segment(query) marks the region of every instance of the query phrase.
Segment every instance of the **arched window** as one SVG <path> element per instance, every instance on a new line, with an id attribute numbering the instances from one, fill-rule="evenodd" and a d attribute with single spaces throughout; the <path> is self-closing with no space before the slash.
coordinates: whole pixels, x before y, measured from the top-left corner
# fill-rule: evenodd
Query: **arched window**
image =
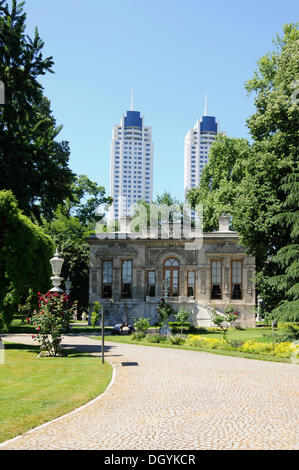
<path id="1" fill-rule="evenodd" d="M 168 280 L 169 288 L 168 296 L 172 297 L 179 296 L 179 261 L 175 258 L 171 257 L 171 258 L 166 259 L 163 265 L 163 293 L 164 291 L 164 281 Z"/>

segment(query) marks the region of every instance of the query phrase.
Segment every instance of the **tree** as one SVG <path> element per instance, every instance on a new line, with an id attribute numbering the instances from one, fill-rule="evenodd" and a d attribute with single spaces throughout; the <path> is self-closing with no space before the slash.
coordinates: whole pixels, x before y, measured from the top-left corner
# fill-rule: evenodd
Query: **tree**
<path id="1" fill-rule="evenodd" d="M 286 193 L 286 198 L 283 204 L 284 212 L 274 216 L 275 220 L 288 228 L 290 236 L 290 243 L 280 248 L 276 254 L 272 257 L 271 261 L 276 266 L 279 273 L 267 279 L 267 283 L 279 293 L 280 297 L 280 301 L 277 306 L 273 311 L 275 316 L 286 321 L 299 321 L 299 208 L 299 170 L 285 178 L 281 189 Z"/>
<path id="2" fill-rule="evenodd" d="M 212 145 L 209 156 L 209 161 L 203 171 L 199 187 L 190 189 L 187 194 L 187 199 L 193 208 L 198 204 L 202 204 L 203 208 L 203 227 L 204 231 L 209 231 L 218 230 L 218 226 L 219 216 L 224 213 L 234 214 L 234 210 L 235 202 L 238 196 L 238 187 L 245 175 L 246 163 L 249 159 L 251 154 L 251 147 L 246 139 L 230 138 L 220 134 Z"/>
<path id="3" fill-rule="evenodd" d="M 100 206 L 104 204 L 109 205 L 111 204 L 113 200 L 110 196 L 106 196 L 105 188 L 92 181 L 85 175 L 78 175 L 71 187 L 72 195 L 70 200 L 69 215 L 76 217 L 83 226 L 92 230 L 93 230 L 97 221 L 103 218 L 104 214 L 100 212 Z"/>
<path id="4" fill-rule="evenodd" d="M 0 0 L 0 76 L 5 86 L 5 105 L 0 107 L 0 189 L 12 190 L 25 214 L 40 221 L 41 214 L 49 220 L 56 207 L 66 196 L 70 195 L 70 186 L 73 180 L 74 176 L 68 166 L 70 152 L 67 141 L 58 142 L 56 138 L 62 128 L 57 126 L 50 108 L 50 102 L 43 94 L 43 88 L 38 81 L 38 77 L 52 71 L 53 62 L 52 57 L 43 58 L 42 51 L 44 44 L 36 28 L 33 40 L 25 34 L 26 15 L 23 11 L 24 2 L 18 3 L 14 0 L 10 10 L 7 2 Z"/>
<path id="5" fill-rule="evenodd" d="M 105 188 L 97 184 L 84 175 L 78 175 L 71 187 L 72 192 L 69 199 L 67 197 L 63 204 L 60 204 L 54 213 L 53 219 L 48 222 L 44 219 L 44 229 L 53 239 L 61 255 L 64 259 L 64 263 L 62 269 L 62 276 L 65 278 L 70 277 L 72 283 L 71 292 L 72 299 L 78 301 L 78 306 L 81 310 L 87 308 L 88 304 L 89 278 L 89 246 L 86 242 L 86 240 L 93 230 L 97 220 L 103 216 L 95 214 L 102 204 L 111 204 L 112 198 L 105 196 Z"/>
<path id="6" fill-rule="evenodd" d="M 271 310 L 276 307 L 281 298 L 281 291 L 274 288 L 274 284 L 269 283 L 268 279 L 282 274 L 283 265 L 278 263 L 278 259 L 285 251 L 286 247 L 293 243 L 289 228 L 284 218 L 280 216 L 285 210 L 286 194 L 282 185 L 284 178 L 290 177 L 296 170 L 298 158 L 298 138 L 299 110 L 297 100 L 294 100 L 294 81 L 299 72 L 299 33 L 297 25 L 291 24 L 283 26 L 283 38 L 277 37 L 275 41 L 276 51 L 261 58 L 258 63 L 258 69 L 253 78 L 247 82 L 246 87 L 249 93 L 256 93 L 255 103 L 256 111 L 248 120 L 248 126 L 253 139 L 251 156 L 246 165 L 246 173 L 239 186 L 238 193 L 234 209 L 234 224 L 240 235 L 240 241 L 257 260 L 257 286 L 266 304 L 266 309 Z"/>
<path id="7" fill-rule="evenodd" d="M 238 317 L 238 313 L 234 308 L 232 305 L 228 305 L 225 309 L 224 313 L 217 313 L 215 307 L 213 307 L 212 317 L 211 318 L 213 323 L 221 328 L 223 340 L 225 341 L 227 340 L 227 336 L 228 330 L 231 325 Z"/>
<path id="8" fill-rule="evenodd" d="M 139 223 L 143 212 L 144 211 L 146 215 L 146 219 L 144 222 L 149 228 L 151 225 L 151 214 L 156 209 L 157 210 L 158 226 L 161 224 L 162 215 L 161 208 L 162 206 L 169 207 L 170 211 L 169 217 L 169 221 L 172 222 L 174 214 L 171 210 L 171 208 L 176 210 L 178 216 L 182 210 L 182 204 L 168 192 L 164 191 L 163 195 L 157 195 L 155 201 L 149 203 L 144 200 L 138 201 L 136 209 L 132 217 L 133 225 L 133 231 L 139 231 L 140 229 Z"/>
<path id="9" fill-rule="evenodd" d="M 190 312 L 186 310 L 181 307 L 178 311 L 176 315 L 175 314 L 176 321 L 180 324 L 181 328 L 181 335 L 183 332 L 183 328 L 184 322 L 186 322 L 188 321 L 190 316 Z"/>
<path id="10" fill-rule="evenodd" d="M 204 217 L 204 230 L 212 230 L 217 228 L 216 221 L 221 212 L 229 212 L 232 216 L 232 228 L 238 231 L 240 242 L 252 256 L 256 256 L 257 275 L 256 280 L 257 288 L 265 303 L 265 307 L 268 311 L 274 309 L 280 301 L 282 293 L 269 279 L 284 274 L 287 265 L 278 264 L 278 259 L 285 254 L 286 247 L 293 244 L 288 225 L 279 215 L 285 211 L 286 194 L 282 186 L 282 180 L 292 175 L 295 171 L 298 159 L 298 136 L 299 114 L 298 100 L 294 91 L 295 81 L 299 74 L 299 33 L 297 24 L 284 25 L 282 38 L 277 36 L 275 42 L 276 50 L 260 59 L 254 77 L 246 83 L 247 93 L 255 93 L 256 112 L 246 121 L 253 141 L 250 145 L 244 140 L 219 137 L 211 149 L 209 163 L 204 170 L 200 187 L 195 189 L 188 194 L 189 202 L 203 203 Z M 294 288 L 288 294 L 294 296 Z"/>
<path id="11" fill-rule="evenodd" d="M 54 245 L 52 239 L 38 226 L 32 223 L 29 218 L 23 215 L 14 196 L 11 191 L 0 191 L 0 329 L 7 330 L 11 321 L 16 308 L 19 303 L 30 302 L 33 306 L 37 301 L 37 291 L 47 291 L 50 286 L 51 269 L 49 259 L 53 256 L 54 250 Z"/>

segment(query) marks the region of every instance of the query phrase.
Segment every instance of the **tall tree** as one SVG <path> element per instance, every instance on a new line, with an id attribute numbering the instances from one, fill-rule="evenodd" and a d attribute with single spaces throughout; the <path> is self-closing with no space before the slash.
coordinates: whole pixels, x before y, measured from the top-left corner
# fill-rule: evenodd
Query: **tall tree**
<path id="1" fill-rule="evenodd" d="M 279 302 L 273 312 L 279 318 L 289 321 L 299 321 L 299 167 L 295 172 L 285 178 L 281 187 L 282 191 L 286 194 L 286 198 L 283 204 L 283 212 L 274 216 L 275 220 L 288 229 L 290 239 L 290 243 L 283 246 L 277 252 L 269 261 L 276 266 L 275 274 L 267 279 L 266 284 L 278 292 L 280 297 Z"/>
<path id="2" fill-rule="evenodd" d="M 19 3 L 14 0 L 10 9 L 7 1 L 0 0 L 0 78 L 5 86 L 5 105 L 0 107 L 0 189 L 8 189 L 12 190 L 25 214 L 40 219 L 41 213 L 45 218 L 50 218 L 55 208 L 66 196 L 70 195 L 70 186 L 73 180 L 73 175 L 68 165 L 70 151 L 67 141 L 58 142 L 56 138 L 62 128 L 56 126 L 56 122 L 52 114 L 49 101 L 43 96 L 43 88 L 38 81 L 38 77 L 52 71 L 53 62 L 52 57 L 43 58 L 42 51 L 44 44 L 36 28 L 33 40 L 25 34 L 26 15 L 23 10 L 24 1 Z"/>
<path id="3" fill-rule="evenodd" d="M 234 223 L 240 233 L 242 242 L 254 254 L 258 256 L 259 267 L 263 266 L 269 256 L 273 256 L 279 249 L 290 242 L 288 230 L 274 216 L 282 212 L 286 194 L 281 188 L 281 180 L 294 172 L 298 159 L 298 144 L 299 110 L 298 104 L 294 98 L 294 82 L 299 73 L 299 33 L 297 25 L 290 24 L 283 27 L 284 36 L 275 39 L 276 51 L 261 58 L 258 62 L 258 69 L 253 78 L 247 82 L 246 87 L 249 93 L 256 93 L 255 101 L 256 111 L 248 120 L 248 126 L 253 139 L 252 152 L 252 157 L 246 165 L 246 174 L 239 189 L 238 198 L 236 202 Z"/>
<path id="4" fill-rule="evenodd" d="M 246 163 L 249 159 L 251 154 L 251 147 L 246 139 L 231 138 L 223 135 L 219 135 L 211 148 L 209 156 L 209 162 L 205 167 L 202 174 L 199 187 L 190 189 L 187 194 L 187 198 L 190 204 L 194 207 L 198 204 L 202 204 L 203 208 L 203 227 L 204 231 L 212 231 L 218 229 L 219 216 L 224 213 L 234 214 L 234 207 L 236 199 L 238 196 L 238 187 L 245 175 Z"/>
<path id="5" fill-rule="evenodd" d="M 49 259 L 53 256 L 54 250 L 54 245 L 52 239 L 38 226 L 32 223 L 30 219 L 23 215 L 14 196 L 11 191 L 0 191 L 0 330 L 7 330 L 18 303 L 30 301 L 34 304 L 37 300 L 37 292 L 48 290 L 50 286 L 51 269 Z"/>
<path id="6" fill-rule="evenodd" d="M 295 288 L 291 287 L 290 276 L 293 269 L 286 259 L 291 255 L 289 249 L 294 243 L 287 220 L 283 215 L 287 207 L 285 206 L 288 196 L 282 183 L 285 178 L 289 185 L 298 163 L 298 138 L 299 120 L 298 91 L 294 87 L 298 87 L 299 63 L 299 36 L 298 25 L 288 24 L 283 27 L 283 37 L 277 36 L 274 42 L 277 49 L 258 60 L 258 68 L 253 78 L 246 83 L 247 93 L 254 93 L 256 110 L 247 122 L 253 141 L 251 145 L 247 143 L 231 139 L 221 138 L 211 147 L 210 162 L 204 170 L 200 186 L 189 193 L 188 197 L 191 202 L 204 203 L 204 228 L 210 230 L 216 228 L 215 216 L 224 211 L 229 211 L 233 217 L 233 227 L 238 231 L 242 245 L 246 247 L 248 252 L 256 257 L 257 267 L 257 287 L 265 302 L 265 306 L 269 311 L 278 306 L 281 300 L 290 302 L 295 299 Z M 288 278 L 288 292 L 284 296 L 273 279 L 285 279 Z"/>
<path id="7" fill-rule="evenodd" d="M 72 192 L 70 198 L 66 198 L 63 204 L 58 206 L 51 221 L 44 221 L 44 230 L 51 236 L 59 250 L 64 262 L 62 269 L 62 275 L 65 279 L 69 276 L 72 283 L 71 294 L 73 300 L 78 300 L 78 308 L 88 308 L 89 261 L 89 246 L 86 242 L 87 237 L 93 232 L 97 221 L 104 216 L 100 214 L 101 206 L 112 202 L 112 198 L 105 195 L 105 191 L 104 187 L 97 184 L 84 175 L 77 176 L 71 187 Z"/>

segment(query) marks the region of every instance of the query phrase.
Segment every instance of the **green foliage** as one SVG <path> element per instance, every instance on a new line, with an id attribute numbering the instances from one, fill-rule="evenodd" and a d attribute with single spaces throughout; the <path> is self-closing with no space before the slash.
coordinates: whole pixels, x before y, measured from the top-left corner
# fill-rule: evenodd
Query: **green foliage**
<path id="1" fill-rule="evenodd" d="M 247 92 L 255 95 L 255 111 L 247 121 L 252 140 L 252 145 L 243 139 L 235 139 L 219 136 L 210 151 L 209 162 L 204 169 L 199 188 L 192 189 L 187 196 L 189 201 L 193 206 L 199 203 L 203 204 L 204 229 L 209 231 L 217 229 L 219 215 L 224 212 L 232 215 L 231 228 L 238 232 L 240 241 L 250 255 L 255 256 L 257 269 L 256 283 L 257 289 L 263 299 L 266 311 L 274 310 L 280 318 L 292 320 L 298 319 L 299 312 L 298 251 L 298 135 L 299 116 L 298 92 L 295 88 L 299 73 L 299 34 L 298 25 L 293 23 L 283 26 L 283 37 L 277 36 L 275 42 L 276 50 L 260 58 L 254 77 L 245 84 Z"/>
<path id="2" fill-rule="evenodd" d="M 233 214 L 233 210 L 236 198 L 238 197 L 238 186 L 245 174 L 245 163 L 250 157 L 251 153 L 251 149 L 248 141 L 244 139 L 230 138 L 220 134 L 212 146 L 209 155 L 209 162 L 204 168 L 199 187 L 191 189 L 187 194 L 187 198 L 190 204 L 194 207 L 198 204 L 203 204 L 203 227 L 204 231 L 209 231 L 218 230 L 218 224 L 219 216 L 224 213 L 228 213 Z"/>
<path id="3" fill-rule="evenodd" d="M 0 329 L 7 329 L 12 319 L 12 315 L 16 310 L 18 304 L 28 302 L 33 306 L 36 301 L 36 293 L 39 291 L 46 291 L 50 286 L 51 268 L 49 260 L 53 255 L 55 248 L 52 240 L 40 227 L 32 223 L 27 217 L 23 215 L 14 196 L 11 191 L 0 191 Z"/>
<path id="4" fill-rule="evenodd" d="M 91 325 L 94 329 L 99 322 L 100 320 L 100 314 L 99 314 L 101 310 L 102 306 L 99 301 L 95 301 L 93 306 L 93 310 L 91 314 Z"/>
<path id="5" fill-rule="evenodd" d="M 174 345 L 181 345 L 185 343 L 185 338 L 181 336 L 177 335 L 171 335 L 167 338 L 167 342 Z"/>
<path id="6" fill-rule="evenodd" d="M 157 211 L 156 214 L 158 226 L 159 228 L 161 225 L 162 213 L 160 207 L 163 205 L 170 208 L 169 222 L 173 222 L 173 214 L 172 210 L 175 209 L 175 212 L 181 213 L 182 209 L 182 204 L 168 192 L 164 191 L 163 195 L 157 195 L 156 200 L 151 203 L 149 203 L 143 200 L 137 203 L 137 207 L 133 215 L 132 220 L 132 224 L 131 226 L 133 231 L 140 231 L 140 220 L 142 220 L 142 225 L 153 228 L 153 223 L 151 220 L 151 214 L 153 218 L 155 209 Z"/>
<path id="7" fill-rule="evenodd" d="M 138 332 L 134 332 L 131 337 L 132 340 L 142 341 L 145 337 L 145 333 L 140 331 L 136 331 Z"/>
<path id="8" fill-rule="evenodd" d="M 43 94 L 43 88 L 38 81 L 39 77 L 52 71 L 53 62 L 52 57 L 43 58 L 42 50 L 44 46 L 36 27 L 33 40 L 26 33 L 26 15 L 23 10 L 23 2 L 19 3 L 13 0 L 11 9 L 5 1 L 0 1 L 0 76 L 5 86 L 5 106 L 0 106 L 0 189 L 7 189 L 12 190 L 19 203 L 19 207 L 29 216 L 33 219 L 40 220 L 42 215 L 48 219 L 52 217 L 53 211 L 62 200 L 70 194 L 70 185 L 73 180 L 73 174 L 68 166 L 70 152 L 68 142 L 64 141 L 58 142 L 56 138 L 62 128 L 57 126 L 50 108 L 50 102 Z"/>
<path id="9" fill-rule="evenodd" d="M 48 292 L 44 295 L 38 292 L 39 302 L 39 309 L 35 313 L 32 318 L 33 323 L 36 329 L 37 334 L 31 337 L 40 344 L 41 355 L 53 356 L 57 356 L 61 355 L 61 346 L 60 346 L 62 339 L 61 334 L 68 331 L 71 313 L 71 303 L 68 297 L 65 293 L 61 295 L 55 292 Z"/>
<path id="10" fill-rule="evenodd" d="M 212 316 L 211 315 L 212 322 L 216 325 L 221 328 L 223 337 L 223 340 L 226 340 L 228 330 L 231 325 L 238 317 L 238 313 L 234 308 L 232 305 L 228 305 L 225 309 L 224 314 L 217 313 L 215 307 L 213 307 Z"/>
<path id="11" fill-rule="evenodd" d="M 94 229 L 96 222 L 102 218 L 104 215 L 99 213 L 100 206 L 104 204 L 111 204 L 113 199 L 109 196 L 105 196 L 105 188 L 92 181 L 85 175 L 78 175 L 71 187 L 72 192 L 70 209 L 69 210 L 69 214 L 78 219 L 81 225 L 87 228 Z"/>
<path id="12" fill-rule="evenodd" d="M 87 308 L 88 302 L 89 276 L 89 246 L 86 242 L 86 240 L 95 226 L 97 219 L 101 217 L 96 215 L 96 210 L 101 204 L 110 203 L 112 198 L 105 196 L 105 191 L 103 187 L 98 185 L 90 180 L 85 175 L 79 175 L 76 179 L 71 188 L 72 192 L 70 198 L 65 199 L 64 203 L 59 205 L 54 214 L 53 219 L 49 222 L 44 221 L 44 229 L 54 240 L 64 261 L 61 274 L 65 279 L 69 276 L 72 283 L 71 292 L 72 298 L 78 300 L 78 306 L 80 310 Z"/>
<path id="13" fill-rule="evenodd" d="M 297 325 L 288 324 L 290 325 L 287 325 L 286 329 L 282 338 L 283 341 L 291 341 L 289 342 L 299 341 L 299 327 L 298 323 Z"/>
<path id="14" fill-rule="evenodd" d="M 158 343 L 165 342 L 167 338 L 165 335 L 157 334 L 147 334 L 145 338 L 147 342 L 152 343 Z"/>
<path id="15" fill-rule="evenodd" d="M 190 316 L 191 315 L 189 311 L 186 310 L 181 307 L 176 314 L 175 317 L 181 328 L 181 335 L 182 333 L 184 322 L 187 322 Z"/>
<path id="16" fill-rule="evenodd" d="M 139 319 L 134 322 L 134 327 L 137 333 L 141 333 L 144 335 L 145 335 L 150 325 L 149 320 L 150 319 L 146 318 L 140 317 Z"/>
<path id="17" fill-rule="evenodd" d="M 159 318 L 159 322 L 161 322 L 163 323 L 167 321 L 171 315 L 175 313 L 175 311 L 171 305 L 162 298 L 161 299 L 156 309 Z"/>
<path id="18" fill-rule="evenodd" d="M 283 211 L 272 218 L 288 229 L 289 233 L 289 243 L 282 247 L 277 252 L 270 260 L 276 268 L 274 275 L 267 279 L 267 284 L 278 292 L 280 296 L 280 301 L 277 307 L 273 311 L 277 318 L 289 321 L 299 321 L 299 225 L 299 170 L 285 178 L 284 183 L 281 187 L 282 191 L 286 194 L 286 199 L 282 205 Z"/>
<path id="19" fill-rule="evenodd" d="M 284 358 L 290 358 L 294 354 L 298 354 L 299 350 L 299 345 L 288 342 L 284 342 L 277 344 L 259 342 L 254 340 L 240 341 L 241 342 L 233 341 L 227 342 L 223 339 L 221 340 L 214 338 L 207 338 L 197 335 L 188 335 L 186 341 L 186 345 L 200 349 L 212 349 L 235 351 L 239 351 L 244 353 L 269 355 Z"/>

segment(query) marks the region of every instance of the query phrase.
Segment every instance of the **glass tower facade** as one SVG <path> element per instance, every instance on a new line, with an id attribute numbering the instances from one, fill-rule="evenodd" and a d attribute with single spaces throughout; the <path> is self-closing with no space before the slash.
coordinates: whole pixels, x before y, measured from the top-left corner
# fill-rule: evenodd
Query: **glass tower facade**
<path id="1" fill-rule="evenodd" d="M 140 116 L 140 112 L 134 110 L 126 111 L 126 116 L 122 115 L 120 124 L 114 126 L 112 136 L 110 156 L 110 193 L 113 198 L 113 203 L 109 212 L 109 222 L 122 217 L 132 215 L 133 205 L 142 199 L 147 202 L 151 202 L 153 197 L 153 152 L 152 131 L 150 127 L 144 125 L 144 118 Z"/>
<path id="2" fill-rule="evenodd" d="M 219 124 L 214 116 L 203 115 L 196 123 L 192 130 L 191 128 L 186 135 L 184 143 L 184 188 L 185 194 L 190 189 L 196 186 L 198 186 L 204 166 L 208 163 L 209 154 L 211 146 L 215 140 L 217 135 L 220 131 Z"/>

